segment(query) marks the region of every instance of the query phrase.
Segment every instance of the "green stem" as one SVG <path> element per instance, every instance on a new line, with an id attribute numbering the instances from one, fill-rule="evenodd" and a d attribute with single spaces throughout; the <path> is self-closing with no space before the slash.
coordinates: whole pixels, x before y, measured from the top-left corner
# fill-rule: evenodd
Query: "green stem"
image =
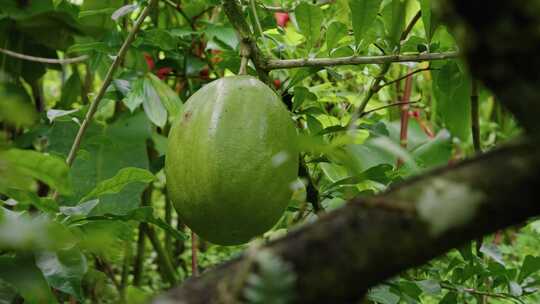
<path id="1" fill-rule="evenodd" d="M 144 230 L 150 241 L 153 247 L 156 252 L 160 265 L 160 274 L 163 280 L 167 282 L 170 286 L 174 286 L 178 281 L 177 274 L 175 269 L 167 253 L 164 249 L 154 229 L 146 223 L 142 223 Z"/>

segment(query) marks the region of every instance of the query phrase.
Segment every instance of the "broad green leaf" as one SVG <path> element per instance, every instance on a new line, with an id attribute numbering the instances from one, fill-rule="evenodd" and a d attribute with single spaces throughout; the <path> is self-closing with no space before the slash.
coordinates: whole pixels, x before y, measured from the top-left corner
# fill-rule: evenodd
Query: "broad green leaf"
<path id="1" fill-rule="evenodd" d="M 427 280 L 417 281 L 416 283 L 419 288 L 425 293 L 427 294 L 436 295 L 440 293 L 442 289 L 441 288 L 440 283 L 434 280 L 428 279 Z"/>
<path id="2" fill-rule="evenodd" d="M 29 191 L 14 189 L 10 189 L 4 192 L 10 198 L 16 200 L 19 204 L 26 205 L 32 205 L 42 212 L 49 213 L 55 213 L 59 211 L 59 208 L 57 203 L 49 197 L 40 197 L 33 191 Z"/>
<path id="3" fill-rule="evenodd" d="M 30 150 L 10 149 L 5 151 L 0 152 L 0 158 L 5 165 L 19 173 L 39 180 L 47 184 L 52 188 L 57 190 L 62 194 L 68 194 L 72 192 L 70 176 L 68 167 L 64 160 L 58 157 Z M 3 173 L 0 170 L 0 176 L 1 178 Z M 0 190 L 2 182 L 0 179 Z"/>
<path id="4" fill-rule="evenodd" d="M 503 266 L 505 265 L 502 254 L 499 249 L 495 244 L 487 243 L 483 243 L 480 249 L 480 253 L 481 252 L 492 259 L 496 262 Z"/>
<path id="5" fill-rule="evenodd" d="M 79 73 L 75 68 L 74 71 L 65 83 L 63 87 L 61 96 L 60 105 L 57 106 L 64 109 L 70 109 L 72 104 L 77 102 L 81 95 L 82 89 L 82 85 Z"/>
<path id="6" fill-rule="evenodd" d="M 111 16 L 111 17 L 114 21 L 118 21 L 121 18 L 129 14 L 138 8 L 138 4 L 127 4 L 129 5 L 125 5 L 116 10 Z"/>
<path id="7" fill-rule="evenodd" d="M 104 42 L 88 42 L 86 43 L 82 43 L 74 44 L 67 49 L 67 53 L 83 53 L 94 52 L 108 53 L 113 51 L 113 49 Z"/>
<path id="8" fill-rule="evenodd" d="M 524 260 L 519 273 L 518 282 L 523 282 L 524 279 L 537 272 L 540 270 L 540 257 L 536 256 L 527 255 Z"/>
<path id="9" fill-rule="evenodd" d="M 19 255 L 15 257 L 4 256 L 0 257 L 0 280 L 4 281 L 12 285 L 21 295 L 27 303 L 57 303 L 57 302 L 47 282 L 38 268 L 37 268 L 31 255 L 27 255 L 23 256 Z"/>
<path id="10" fill-rule="evenodd" d="M 50 123 L 51 122 L 52 123 L 55 119 L 69 115 L 79 111 L 81 109 L 65 110 L 49 109 L 51 110 L 47 110 L 47 117 Z"/>
<path id="11" fill-rule="evenodd" d="M 75 296 L 79 301 L 83 301 L 82 280 L 84 275 L 88 269 L 86 258 L 82 252 L 76 247 L 73 248 L 54 252 L 50 251 L 41 251 L 36 254 L 36 262 L 37 266 L 41 271 L 50 286 L 68 294 Z"/>
<path id="12" fill-rule="evenodd" d="M 452 154 L 452 146 L 451 137 L 448 131 L 443 129 L 438 133 L 436 137 L 421 145 L 415 149 L 412 153 L 413 158 L 414 158 L 420 167 L 424 168 L 430 168 L 447 164 Z"/>
<path id="13" fill-rule="evenodd" d="M 467 141 L 470 136 L 470 127 L 471 123 L 470 116 L 470 95 L 471 89 L 470 78 L 463 72 L 455 61 L 449 61 L 438 70 L 433 72 L 433 91 L 434 95 L 437 100 L 437 115 L 442 121 L 453 135 L 459 138 L 463 141 Z"/>
<path id="14" fill-rule="evenodd" d="M 146 142 L 150 137 L 150 124 L 143 112 L 139 111 L 133 114 L 126 113 L 118 116 L 114 121 L 105 128 L 100 124 L 92 123 L 88 129 L 82 142 L 80 150 L 71 169 L 73 180 L 74 192 L 73 196 L 61 197 L 60 201 L 77 202 L 96 187 L 98 183 L 114 176 L 123 168 L 130 167 L 136 167 L 145 169 L 149 168 L 146 146 Z M 139 206 L 144 185 L 140 183 L 134 183 L 127 185 L 120 193 L 106 195 L 100 198 L 100 203 L 92 210 L 92 214 L 112 213 L 122 214 Z M 49 135 L 49 151 L 65 156 L 68 152 L 78 128 L 76 123 L 68 121 L 56 121 Z"/>
<path id="15" fill-rule="evenodd" d="M 351 12 L 351 17 L 354 34 L 357 46 L 360 45 L 368 32 L 373 25 L 379 11 L 382 1 L 383 0 L 349 0 L 349 4 Z M 367 47 L 365 44 L 362 46 Z"/>
<path id="16" fill-rule="evenodd" d="M 328 51 L 329 55 L 331 51 L 338 46 L 338 42 L 349 33 L 346 25 L 340 22 L 335 21 L 331 23 L 328 27 L 326 34 L 327 51 Z"/>
<path id="17" fill-rule="evenodd" d="M 389 286 L 383 285 L 382 286 L 378 286 L 370 290 L 369 291 L 367 297 L 368 299 L 377 303 L 386 304 L 395 304 L 399 303 L 400 297 L 391 291 Z"/>
<path id="18" fill-rule="evenodd" d="M 137 46 L 137 44 L 145 44 L 153 46 L 165 51 L 170 51 L 175 49 L 177 45 L 176 38 L 171 35 L 168 31 L 162 29 L 158 29 L 154 28 L 154 29 L 149 30 L 142 33 L 142 38 L 137 39 L 134 45 Z"/>
<path id="19" fill-rule="evenodd" d="M 155 125 L 160 127 L 164 127 L 167 121 L 167 112 L 161 100 L 150 79 L 145 78 L 143 84 L 144 98 L 142 104 L 145 112 L 148 117 Z"/>
<path id="20" fill-rule="evenodd" d="M 32 217 L 26 213 L 16 212 L 0 207 L 0 249 L 6 249 L 23 251 L 44 250 L 55 250 L 69 246 L 73 246 L 74 239 L 72 234 L 62 225 L 56 222 L 51 221 L 45 216 L 40 216 Z"/>
<path id="21" fill-rule="evenodd" d="M 218 25 L 210 24 L 204 29 L 204 33 L 207 38 L 209 42 L 210 46 L 207 46 L 207 48 L 211 48 L 213 43 L 217 45 L 214 46 L 218 46 L 214 41 L 215 40 L 222 42 L 226 45 L 228 49 L 234 50 L 238 46 L 239 40 L 233 28 L 229 26 L 224 26 Z M 221 49 L 221 47 L 218 48 Z"/>
<path id="22" fill-rule="evenodd" d="M 145 98 L 144 91 L 144 78 L 138 78 L 131 82 L 131 87 L 128 93 L 127 94 L 126 98 L 123 99 L 124 104 L 128 107 L 128 109 L 132 112 L 142 104 Z"/>
<path id="23" fill-rule="evenodd" d="M 295 85 L 294 90 L 293 110 L 297 110 L 306 100 L 316 101 L 317 100 L 317 96 L 309 91 L 308 89 L 302 86 L 296 86 Z"/>
<path id="24" fill-rule="evenodd" d="M 103 221 L 103 220 L 118 221 L 132 221 L 145 222 L 153 224 L 162 229 L 176 238 L 180 240 L 185 240 L 185 237 L 183 233 L 171 226 L 161 219 L 154 216 L 153 212 L 153 208 L 148 206 L 144 207 L 141 207 L 130 211 L 122 215 L 106 213 L 102 215 L 96 216 L 91 216 L 77 220 L 72 223 L 80 222 Z"/>
<path id="25" fill-rule="evenodd" d="M 168 112 L 169 116 L 172 120 L 178 116 L 183 105 L 181 100 L 178 96 L 176 92 L 172 90 L 169 86 L 162 81 L 156 76 L 154 74 L 148 73 L 147 76 L 150 79 L 151 83 L 160 99 L 161 103 L 164 105 Z"/>
<path id="26" fill-rule="evenodd" d="M 306 39 L 306 45 L 308 50 L 312 49 L 320 38 L 321 30 L 321 26 L 323 22 L 323 13 L 320 7 L 306 3 L 307 2 L 303 2 L 295 8 L 295 17 L 300 31 Z"/>
<path id="27" fill-rule="evenodd" d="M 59 211 L 63 214 L 69 216 L 84 216 L 88 215 L 99 202 L 99 199 L 95 199 L 83 203 L 77 204 L 79 205 L 73 207 L 69 207 L 63 206 L 59 208 Z"/>
<path id="28" fill-rule="evenodd" d="M 114 177 L 104 180 L 97 185 L 91 192 L 86 195 L 81 199 L 82 201 L 86 200 L 90 198 L 97 197 L 106 194 L 117 193 L 130 183 L 139 182 L 144 183 L 148 183 L 154 180 L 155 176 L 147 170 L 139 168 L 132 167 L 128 167 L 120 170 Z"/>
<path id="29" fill-rule="evenodd" d="M 432 13 L 431 0 L 418 0 L 420 1 L 422 22 L 423 22 L 426 37 L 429 43 L 431 40 L 432 35 L 431 24 L 431 17 Z"/>
<path id="30" fill-rule="evenodd" d="M 458 295 L 456 292 L 450 291 L 443 297 L 443 299 L 438 303 L 441 304 L 454 304 L 458 303 Z"/>
<path id="31" fill-rule="evenodd" d="M 32 104 L 30 96 L 23 87 L 7 83 L 0 83 L 0 122 L 4 122 L 17 127 L 25 127 L 33 125 L 38 120 L 38 116 Z"/>
<path id="32" fill-rule="evenodd" d="M 392 19 L 390 27 L 388 33 L 388 39 L 392 48 L 393 52 L 397 46 L 399 46 L 401 35 L 405 26 L 406 10 L 408 0 L 392 0 L 391 6 L 392 12 Z"/>

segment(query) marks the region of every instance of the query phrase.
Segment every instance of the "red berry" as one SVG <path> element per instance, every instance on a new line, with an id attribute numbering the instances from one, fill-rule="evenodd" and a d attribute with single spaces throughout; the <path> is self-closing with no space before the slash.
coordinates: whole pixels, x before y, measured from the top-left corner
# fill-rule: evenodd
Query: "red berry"
<path id="1" fill-rule="evenodd" d="M 148 68 L 151 72 L 155 67 L 155 64 L 153 59 L 151 55 L 147 53 L 144 53 L 144 57 Z"/>
<path id="2" fill-rule="evenodd" d="M 163 68 L 159 68 L 156 73 L 157 77 L 162 80 L 165 79 L 166 76 L 174 70 L 170 67 L 161 67 Z"/>
<path id="3" fill-rule="evenodd" d="M 278 26 L 283 27 L 285 27 L 288 21 L 289 21 L 289 17 L 288 13 L 284 12 L 276 12 L 275 14 L 274 12 L 274 17 Z"/>
<path id="4" fill-rule="evenodd" d="M 273 83 L 276 89 L 280 89 L 281 87 L 281 81 L 279 79 L 275 79 L 274 78 Z"/>

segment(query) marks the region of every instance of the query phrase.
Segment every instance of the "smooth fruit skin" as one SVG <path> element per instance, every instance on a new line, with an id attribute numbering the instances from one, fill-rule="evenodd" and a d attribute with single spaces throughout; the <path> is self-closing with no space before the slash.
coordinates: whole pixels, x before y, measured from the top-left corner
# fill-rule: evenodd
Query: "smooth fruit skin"
<path id="1" fill-rule="evenodd" d="M 219 245 L 232 245 L 244 243 L 270 229 L 279 219 L 288 205 L 291 194 L 291 184 L 297 176 L 298 164 L 298 154 L 296 150 L 296 131 L 289 113 L 273 90 L 252 76 L 234 76 L 219 79 L 208 84 L 195 93 L 186 103 L 182 114 L 175 122 L 170 132 L 165 167 L 169 195 L 182 221 L 203 239 Z"/>

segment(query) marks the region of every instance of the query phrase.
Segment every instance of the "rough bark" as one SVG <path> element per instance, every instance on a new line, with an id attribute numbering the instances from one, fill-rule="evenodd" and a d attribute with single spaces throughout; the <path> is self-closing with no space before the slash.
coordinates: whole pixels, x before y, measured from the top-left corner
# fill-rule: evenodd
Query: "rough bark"
<path id="1" fill-rule="evenodd" d="M 464 51 L 474 76 L 490 88 L 528 131 L 529 138 L 452 167 L 436 170 L 395 186 L 384 194 L 366 199 L 355 199 L 341 209 L 324 215 L 316 222 L 305 226 L 264 247 L 291 264 L 298 278 L 295 289 L 298 303 L 350 303 L 361 298 L 367 289 L 411 267 L 417 266 L 463 243 L 496 230 L 523 222 L 528 218 L 540 214 L 540 205 L 536 202 L 540 192 L 540 144 L 536 139 L 540 124 L 540 106 L 538 88 L 540 81 L 540 30 L 540 1 L 490 1 L 488 5 L 480 1 L 449 0 L 442 6 L 446 19 L 463 38 Z M 214 303 L 223 300 L 219 286 L 238 279 L 239 272 L 247 262 L 244 256 L 205 272 L 200 278 L 186 281 L 183 285 L 156 299 L 156 303 Z"/>
<path id="2" fill-rule="evenodd" d="M 352 200 L 346 207 L 322 216 L 320 220 L 290 233 L 285 237 L 264 246 L 291 264 L 298 278 L 296 289 L 298 303 L 347 303 L 360 298 L 366 289 L 408 268 L 419 265 L 471 239 L 523 221 L 529 217 L 540 214 L 540 205 L 536 203 L 540 190 L 540 157 L 538 145 L 519 143 L 487 154 L 452 168 L 440 169 L 397 186 L 386 193 L 372 198 Z M 174 303 L 214 303 L 220 301 L 219 283 L 235 281 L 243 262 L 241 257 L 207 272 L 197 279 L 186 281 L 181 287 L 171 291 L 155 301 L 168 300 Z M 469 218 L 456 226 L 437 233 L 437 227 L 430 222 L 439 223 L 452 214 L 463 209 L 473 212 Z M 419 203 L 424 210 L 428 201 L 434 203 L 432 212 L 420 216 L 415 208 Z M 463 204 L 471 200 L 471 205 Z M 465 210 L 462 217 L 467 218 Z"/>

